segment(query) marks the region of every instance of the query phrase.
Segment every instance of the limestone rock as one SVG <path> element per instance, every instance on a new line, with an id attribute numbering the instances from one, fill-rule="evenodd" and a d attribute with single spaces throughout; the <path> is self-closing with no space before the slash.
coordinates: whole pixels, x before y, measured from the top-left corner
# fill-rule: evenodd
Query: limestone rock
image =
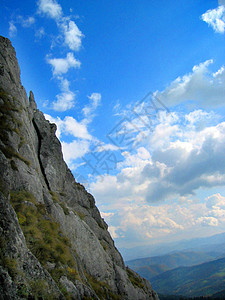
<path id="1" fill-rule="evenodd" d="M 49 123 L 38 109 L 32 92 L 30 92 L 29 101 L 20 80 L 20 70 L 16 57 L 15 51 L 8 39 L 0 37 L 0 176 L 0 295 L 5 299 L 41 298 L 46 299 L 133 299 L 159 299 L 151 287 L 150 283 L 125 266 L 123 260 L 107 230 L 108 226 L 101 217 L 94 200 L 93 196 L 88 193 L 83 186 L 76 182 L 71 172 L 64 161 L 61 149 L 61 145 L 55 134 L 57 125 Z"/>

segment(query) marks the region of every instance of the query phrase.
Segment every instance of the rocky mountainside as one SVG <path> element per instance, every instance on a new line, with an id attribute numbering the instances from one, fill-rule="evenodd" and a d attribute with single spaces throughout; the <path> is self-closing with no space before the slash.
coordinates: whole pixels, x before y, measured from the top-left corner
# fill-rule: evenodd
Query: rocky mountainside
<path id="1" fill-rule="evenodd" d="M 29 101 L 20 80 L 20 70 L 16 57 L 15 51 L 8 39 L 0 36 L 0 184 L 0 299 L 159 299 L 151 287 L 150 283 L 125 266 L 123 260 L 107 230 L 107 225 L 101 217 L 94 200 L 93 196 L 88 193 L 83 186 L 76 182 L 72 174 L 63 160 L 60 142 L 55 135 L 56 125 L 48 122 L 44 117 L 43 113 L 37 109 L 33 93 L 30 92 Z"/>

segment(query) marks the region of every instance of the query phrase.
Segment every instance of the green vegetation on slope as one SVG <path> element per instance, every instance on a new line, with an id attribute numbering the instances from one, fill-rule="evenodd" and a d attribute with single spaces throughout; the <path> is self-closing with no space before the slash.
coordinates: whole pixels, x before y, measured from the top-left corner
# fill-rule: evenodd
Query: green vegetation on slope
<path id="1" fill-rule="evenodd" d="M 179 295 L 194 297 L 211 295 L 215 293 L 223 290 L 225 285 L 225 258 L 216 260 L 191 267 L 180 267 L 173 270 L 168 271 L 155 277 L 151 279 L 152 286 L 157 292 L 162 294 Z"/>
<path id="2" fill-rule="evenodd" d="M 61 232 L 59 224 L 55 222 L 51 215 L 47 211 L 45 205 L 38 203 L 32 193 L 25 191 L 11 191 L 10 195 L 11 203 L 17 215 L 19 223 L 26 239 L 27 246 L 37 258 L 40 262 L 49 272 L 67 299 L 71 298 L 60 282 L 61 276 L 66 276 L 70 281 L 74 282 L 78 280 L 82 282 L 74 256 L 76 252 L 72 247 L 68 238 Z M 118 300 L 122 298 L 119 295 L 113 294 L 109 286 L 105 283 L 97 280 L 93 277 L 86 273 L 86 278 L 100 299 L 113 299 Z M 34 284 L 35 289 L 39 288 L 38 291 L 38 295 L 44 299 L 50 299 L 42 296 L 41 293 L 41 287 L 43 287 L 43 294 L 44 292 L 46 283 L 44 281 L 36 285 Z M 9 265 L 11 272 L 16 272 L 14 261 L 7 260 L 5 263 Z M 60 202 L 56 193 L 50 192 L 54 201 L 62 206 L 62 202 Z M 68 209 L 65 205 L 64 210 L 65 214 L 69 213 Z M 33 294 L 34 292 L 31 284 L 32 292 Z"/>
<path id="3" fill-rule="evenodd" d="M 59 278 L 64 275 L 71 281 L 80 280 L 77 270 L 77 266 L 71 250 L 71 245 L 68 238 L 64 236 L 59 227 L 59 224 L 52 219 L 52 218 L 47 212 L 44 204 L 38 203 L 35 198 L 30 192 L 24 191 L 11 191 L 10 195 L 11 197 L 11 203 L 17 214 L 18 220 L 26 239 L 27 246 L 37 258 L 40 262 L 50 273 L 53 278 L 60 287 Z M 64 289 L 61 288 L 64 294 L 69 297 Z M 55 267 L 53 268 L 48 266 L 50 262 Z"/>

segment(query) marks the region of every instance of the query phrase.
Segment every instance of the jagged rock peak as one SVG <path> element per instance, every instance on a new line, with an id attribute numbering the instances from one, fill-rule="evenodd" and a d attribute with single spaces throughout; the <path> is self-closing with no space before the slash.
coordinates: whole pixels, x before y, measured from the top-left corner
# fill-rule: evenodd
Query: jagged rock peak
<path id="1" fill-rule="evenodd" d="M 28 102 L 26 93 L 20 82 L 20 71 L 15 52 L 9 40 L 0 36 L 0 187 L 0 299 L 129 299 L 159 299 L 151 287 L 150 283 L 125 266 L 123 260 L 107 230 L 107 225 L 101 217 L 92 195 L 88 193 L 82 185 L 76 182 L 71 172 L 64 161 L 60 143 L 55 134 L 56 126 L 47 121 L 42 113 L 38 109 L 31 91 Z"/>
<path id="2" fill-rule="evenodd" d="M 31 109 L 33 110 L 37 110 L 37 105 L 35 101 L 33 92 L 31 91 L 30 90 L 29 99 L 29 104 Z"/>

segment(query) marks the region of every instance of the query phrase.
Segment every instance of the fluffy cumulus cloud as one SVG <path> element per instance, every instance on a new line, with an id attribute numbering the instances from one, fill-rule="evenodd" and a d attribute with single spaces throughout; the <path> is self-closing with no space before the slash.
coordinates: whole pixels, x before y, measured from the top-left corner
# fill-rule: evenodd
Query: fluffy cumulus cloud
<path id="1" fill-rule="evenodd" d="M 59 44 L 67 47 L 73 51 L 79 51 L 81 47 L 83 35 L 76 24 L 72 19 L 71 16 L 64 16 L 61 5 L 55 0 L 40 0 L 37 2 L 38 8 L 38 13 L 43 16 L 47 16 L 55 21 L 59 31 L 58 35 L 54 40 L 54 46 L 59 45 Z M 59 80 L 59 85 L 61 92 L 57 96 L 56 94 L 56 99 L 53 103 L 53 109 L 57 111 L 65 111 L 71 109 L 75 104 L 75 93 L 69 89 L 69 84 L 68 80 L 64 77 L 70 69 L 80 68 L 81 64 L 79 60 L 75 58 L 73 52 L 69 52 L 65 58 L 51 58 L 50 55 L 47 55 L 47 63 L 52 66 L 52 72 L 54 77 Z M 40 38 L 46 33 L 43 27 L 36 32 L 36 37 Z M 67 82 L 67 88 L 63 87 L 62 81 Z"/>
<path id="2" fill-rule="evenodd" d="M 73 161 L 84 156 L 89 150 L 90 144 L 88 141 L 84 140 L 75 140 L 70 143 L 68 143 L 62 142 L 62 146 L 63 156 L 65 160 L 69 165 L 73 167 Z"/>
<path id="3" fill-rule="evenodd" d="M 218 220 L 216 218 L 212 217 L 201 217 L 197 219 L 197 223 L 199 223 L 203 225 L 204 226 L 218 226 Z"/>
<path id="4" fill-rule="evenodd" d="M 58 20 L 61 16 L 62 18 L 62 7 L 56 2 L 58 1 L 52 0 L 41 0 L 39 1 L 38 2 L 38 12 L 42 14 L 46 14 L 49 17 Z"/>
<path id="5" fill-rule="evenodd" d="M 133 201 L 128 203 L 120 198 L 120 206 L 116 211 L 112 200 L 110 205 L 105 206 L 101 201 L 97 204 L 103 211 L 107 211 L 107 213 L 102 213 L 103 217 L 110 226 L 109 227 L 110 232 L 117 242 L 119 247 L 135 246 L 138 242 L 145 243 L 164 242 L 165 237 L 176 238 L 181 239 L 185 236 L 193 237 L 193 231 L 197 234 L 213 234 L 215 229 L 216 229 L 222 232 L 225 224 L 225 216 L 224 203 L 218 203 L 209 210 L 208 203 L 208 198 L 199 201 L 197 198 L 193 199 L 187 197 L 179 201 L 164 203 L 159 206 L 153 205 L 146 203 L 140 203 L 140 199 L 133 197 Z M 225 198 L 219 194 L 211 196 L 218 199 L 220 198 Z M 111 208 L 114 213 L 109 213 Z"/>
<path id="6" fill-rule="evenodd" d="M 179 120 L 177 124 L 166 124 L 160 123 L 145 141 L 146 145 L 145 148 L 142 147 L 137 150 L 137 154 L 127 154 L 124 161 L 120 165 L 122 169 L 116 179 L 116 184 L 122 183 L 130 184 L 128 191 L 134 191 L 141 182 L 142 186 L 141 191 L 145 196 L 147 202 L 157 202 L 177 196 L 193 195 L 197 189 L 201 187 L 222 186 L 225 182 L 224 169 L 225 171 L 225 165 L 223 157 L 223 150 L 225 146 L 225 123 L 223 122 L 213 126 L 208 126 L 197 119 L 199 115 L 206 115 L 210 118 L 210 113 L 195 111 L 186 115 Z M 199 122 L 202 124 L 199 128 Z"/>
<path id="7" fill-rule="evenodd" d="M 75 165 L 75 160 L 82 157 L 89 151 L 91 146 L 95 144 L 99 145 L 103 143 L 101 143 L 89 133 L 88 128 L 89 124 L 93 119 L 95 110 L 98 106 L 100 102 L 101 98 L 101 94 L 97 93 L 92 93 L 91 96 L 88 96 L 90 102 L 89 106 L 85 106 L 86 110 L 83 110 L 83 118 L 80 122 L 71 116 L 66 116 L 63 120 L 59 117 L 55 118 L 50 115 L 45 114 L 46 119 L 53 123 L 57 124 L 57 129 L 56 134 L 58 138 L 62 141 L 62 147 L 64 158 L 72 169 Z M 61 88 L 64 92 L 60 95 L 62 98 L 62 102 L 58 97 L 58 101 L 54 103 L 56 106 L 60 106 L 60 110 L 63 111 L 63 106 L 72 105 L 74 96 L 72 93 L 71 98 L 66 99 L 66 97 L 70 95 L 69 85 L 69 81 L 62 77 L 58 77 L 61 83 Z M 68 135 L 72 141 L 68 143 L 63 140 Z M 104 151 L 109 148 L 108 144 L 104 150 Z"/>
<path id="8" fill-rule="evenodd" d="M 146 196 L 150 201 L 155 201 L 162 200 L 166 197 L 178 195 L 182 196 L 189 194 L 194 194 L 195 190 L 201 187 L 222 186 L 225 182 L 225 177 L 224 175 L 225 165 L 223 161 L 223 148 L 225 145 L 225 123 L 221 123 L 216 126 L 207 127 L 197 132 L 181 132 L 182 140 L 178 139 L 169 143 L 167 146 L 161 149 L 156 149 L 152 156 L 154 162 L 159 162 L 167 166 L 167 171 L 160 179 L 159 185 L 153 182 L 149 185 L 148 192 Z"/>
<path id="9" fill-rule="evenodd" d="M 223 66 L 218 71 L 213 73 L 209 70 L 209 66 L 213 64 L 213 60 L 208 60 L 193 67 L 192 72 L 176 79 L 162 92 L 157 91 L 155 94 L 161 101 L 167 105 L 175 105 L 180 103 L 184 101 L 191 100 L 199 104 L 203 107 L 218 106 L 224 106 L 225 84 L 225 71 Z"/>
<path id="10" fill-rule="evenodd" d="M 83 36 L 82 32 L 81 32 L 77 26 L 74 21 L 66 19 L 65 18 L 61 25 L 61 27 L 64 33 L 65 37 L 65 44 L 68 45 L 69 48 L 74 51 L 79 51 L 81 46 L 81 40 Z"/>
<path id="11" fill-rule="evenodd" d="M 215 32 L 223 34 L 225 30 L 225 7 L 224 2 L 223 4 L 221 0 L 221 5 L 220 5 L 215 9 L 208 10 L 208 11 L 201 16 L 202 20 L 212 27 Z"/>
<path id="12" fill-rule="evenodd" d="M 63 119 L 59 118 L 60 117 L 54 118 L 47 114 L 45 114 L 46 119 L 50 121 L 51 123 L 55 123 L 57 125 L 57 129 L 56 134 L 58 138 L 62 138 L 62 134 L 69 135 L 70 135 L 75 138 L 87 140 L 91 140 L 93 139 L 91 135 L 88 131 L 88 129 L 85 122 L 83 120 L 79 122 L 74 118 L 71 116 L 67 116 Z"/>
<path id="13" fill-rule="evenodd" d="M 41 0 L 39 1 L 38 2 L 38 13 L 43 15 L 44 16 L 45 15 L 55 20 L 56 24 L 63 36 L 64 44 L 65 45 L 74 51 L 79 51 L 81 46 L 82 39 L 84 35 L 82 33 L 79 29 L 75 22 L 70 18 L 72 17 L 64 16 L 61 5 L 56 1 L 54 0 Z M 61 36 L 59 34 L 58 39 L 61 40 Z"/>
<path id="14" fill-rule="evenodd" d="M 195 193 L 204 188 L 224 187 L 225 183 L 225 177 L 224 173 L 225 167 L 224 159 L 225 137 L 225 122 L 219 122 L 220 117 L 214 113 L 201 110 L 195 110 L 184 115 L 175 112 L 168 115 L 161 111 L 160 122 L 153 127 L 148 133 L 142 144 L 132 152 L 126 151 L 122 152 L 123 160 L 118 165 L 118 175 L 106 174 L 97 177 L 95 181 L 91 183 L 90 189 L 96 198 L 101 211 L 114 214 L 109 221 L 113 229 L 113 235 L 120 237 L 125 236 L 129 241 L 129 234 L 136 230 L 136 236 L 146 241 L 150 237 L 180 234 L 185 230 L 193 230 L 194 226 L 201 228 L 222 226 L 224 222 L 224 197 L 215 196 L 206 199 L 203 203 L 194 203 L 193 199 L 197 199 Z"/>
<path id="15" fill-rule="evenodd" d="M 75 56 L 71 52 L 67 54 L 66 58 L 48 58 L 47 56 L 47 62 L 52 66 L 53 70 L 53 75 L 59 75 L 67 73 L 70 68 L 80 68 L 81 63 L 73 57 Z"/>
<path id="16" fill-rule="evenodd" d="M 61 111 L 62 112 L 71 109 L 75 104 L 75 94 L 71 91 L 66 91 L 68 92 L 63 92 L 57 95 L 56 96 L 57 101 L 53 101 L 53 109 L 57 111 Z"/>
<path id="17" fill-rule="evenodd" d="M 116 212 L 115 210 L 111 216 L 110 212 L 101 214 L 109 225 L 110 223 L 109 229 L 112 235 L 116 240 L 120 247 L 129 246 L 135 246 L 137 242 L 148 243 L 164 241 L 165 236 L 170 236 L 172 240 L 175 237 L 183 238 L 184 236 L 193 235 L 193 230 L 197 233 L 211 233 L 217 226 L 221 231 L 225 223 L 224 215 L 216 216 L 209 212 L 207 205 L 207 198 L 202 202 L 187 198 L 186 197 L 185 201 L 169 203 L 158 206 L 154 206 L 146 204 L 139 204 L 135 199 L 131 205 L 122 205 Z M 218 210 L 222 210 L 220 206 Z"/>
<path id="18" fill-rule="evenodd" d="M 90 123 L 94 117 L 95 116 L 94 114 L 98 106 L 100 105 L 101 101 L 101 94 L 99 93 L 92 93 L 89 97 L 88 95 L 89 100 L 89 104 L 84 107 L 82 111 L 86 119 L 86 122 Z"/>
<path id="19" fill-rule="evenodd" d="M 52 105 L 54 110 L 59 111 L 65 111 L 72 108 L 75 104 L 75 100 L 76 94 L 70 90 L 70 83 L 67 79 L 62 77 L 63 76 L 57 76 L 57 80 L 59 81 L 59 85 L 61 92 L 60 94 L 56 95 L 56 101 L 53 101 Z"/>
<path id="20" fill-rule="evenodd" d="M 54 110 L 59 111 L 65 111 L 73 107 L 75 103 L 75 97 L 76 95 L 71 91 L 69 86 L 70 84 L 68 80 L 63 78 L 63 77 L 58 76 L 57 79 L 60 80 L 61 84 L 60 83 L 60 88 L 62 92 L 56 96 L 57 100 L 53 102 L 53 106 Z M 93 93 L 92 95 L 87 97 L 90 99 L 90 103 L 84 107 L 82 111 L 85 117 L 82 122 L 86 126 L 90 123 L 91 123 L 93 119 L 95 116 L 95 112 L 100 103 L 101 99 L 101 94 L 99 93 Z"/>
<path id="21" fill-rule="evenodd" d="M 93 139 L 92 138 L 92 137 L 88 132 L 87 128 L 84 121 L 79 122 L 74 119 L 73 117 L 67 116 L 64 120 L 64 131 L 68 133 L 69 134 L 73 135 L 75 137 L 84 139 L 89 140 Z"/>

